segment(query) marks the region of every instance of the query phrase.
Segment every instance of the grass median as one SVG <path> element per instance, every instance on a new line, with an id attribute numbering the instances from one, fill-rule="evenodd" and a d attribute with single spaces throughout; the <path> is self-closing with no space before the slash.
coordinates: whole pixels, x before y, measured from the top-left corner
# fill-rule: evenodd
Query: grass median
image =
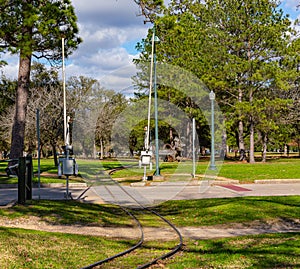
<path id="1" fill-rule="evenodd" d="M 0 268 L 79 268 L 124 250 L 134 244 L 135 240 L 111 239 L 104 237 L 47 232 L 10 228 L 3 226 L 0 230 Z M 185 239 L 185 246 L 183 252 L 171 259 L 164 262 L 168 268 L 298 268 L 300 263 L 299 247 L 300 239 L 300 233 L 251 235 L 231 238 L 200 240 Z M 222 225 L 230 227 L 235 223 L 251 224 L 254 220 L 265 224 L 271 220 L 283 219 L 292 221 L 299 220 L 300 206 L 300 196 L 289 196 L 287 197 L 252 197 L 182 201 L 170 201 L 159 205 L 155 209 L 170 220 L 178 227 L 192 226 L 196 227 Z M 16 219 L 20 222 L 24 219 L 34 216 L 53 225 L 76 225 L 89 226 L 114 227 L 131 227 L 134 223 L 119 207 L 111 205 L 98 205 L 81 203 L 73 201 L 41 201 L 31 201 L 27 206 L 18 205 L 8 209 L 0 209 L 0 217 L 8 222 Z M 105 268 L 133 268 L 138 264 L 146 261 L 145 254 L 141 251 L 137 251 L 124 260 L 122 258 L 122 266 L 117 261 Z M 139 217 L 145 226 L 158 228 L 160 224 L 159 220 L 140 213 Z M 168 242 L 162 238 L 160 248 L 155 253 L 165 253 L 175 242 Z M 157 242 L 146 242 L 144 251 L 153 248 Z"/>
<path id="2" fill-rule="evenodd" d="M 114 239 L 98 236 L 67 234 L 62 233 L 37 231 L 15 228 L 10 228 L 3 225 L 0 229 L 0 268 L 79 268 L 124 250 L 134 244 L 135 240 Z M 199 240 L 185 239 L 185 246 L 183 252 L 175 257 L 164 262 L 168 268 L 300 268 L 300 233 L 280 233 L 205 240 Z M 207 199 L 184 201 L 168 201 L 153 208 L 171 221 L 178 227 L 192 226 L 197 227 L 221 225 L 223 227 L 230 227 L 237 223 L 251 227 L 254 222 L 265 223 L 272 221 L 283 220 L 291 223 L 299 222 L 300 208 L 300 196 L 294 196 L 278 197 L 248 197 L 217 199 Z M 21 220 L 33 216 L 52 225 L 73 225 L 111 227 L 130 227 L 134 224 L 120 208 L 110 205 L 98 205 L 79 203 L 72 201 L 42 201 L 31 201 L 25 206 L 15 206 L 9 209 L 0 209 L 0 218 L 8 223 L 12 220 Z M 225 161 L 219 171 L 219 176 L 238 180 L 242 183 L 250 183 L 257 179 L 300 179 L 299 158 L 270 160 L 266 163 L 251 164 Z M 86 163 L 91 169 L 81 170 L 83 178 L 73 179 L 77 182 L 94 176 L 91 171 L 106 173 L 121 165 L 117 160 L 101 161 L 97 160 L 92 162 L 88 161 L 81 161 L 82 169 Z M 146 257 L 142 251 L 137 251 L 124 260 L 101 268 L 132 268 L 146 261 Z M 56 176 L 56 169 L 53 165 L 53 160 L 42 160 L 42 171 L 46 176 L 41 177 L 42 183 L 65 182 Z M 112 177 L 123 178 L 124 182 L 138 181 L 141 174 L 141 170 L 125 169 L 115 173 Z M 145 226 L 158 228 L 160 224 L 156 219 L 140 214 L 140 218 Z M 179 163 L 161 163 L 162 174 L 173 174 Z M 17 183 L 16 179 L 3 176 L 5 166 L 0 163 L 1 183 Z M 197 168 L 197 174 L 205 173 L 209 163 L 205 161 L 199 161 Z M 168 242 L 162 240 L 160 249 L 156 251 L 162 253 L 173 246 L 175 242 Z M 145 249 L 152 249 L 157 242 L 146 242 Z M 191 166 L 187 162 L 182 164 L 188 171 Z M 34 172 L 36 173 L 36 163 L 34 163 Z"/>
<path id="3" fill-rule="evenodd" d="M 217 166 L 217 171 L 212 172 L 220 177 L 237 180 L 241 183 L 252 183 L 256 180 L 291 179 L 300 179 L 300 158 L 279 158 L 277 159 L 271 159 L 265 163 L 258 162 L 253 164 L 226 160 Z M 143 176 L 143 169 L 138 168 L 138 160 L 106 160 L 102 161 L 98 160 L 82 160 L 78 159 L 79 173 L 79 177 L 70 177 L 70 182 L 88 182 L 101 175 L 105 177 L 111 177 L 107 174 L 114 169 L 122 167 L 126 169 L 117 170 L 110 176 L 113 178 L 119 178 L 124 184 L 132 182 L 141 181 Z M 174 173 L 177 175 L 188 175 L 192 173 L 192 165 L 191 161 L 184 161 L 180 163 L 176 162 L 160 162 L 160 171 L 167 181 Z M 41 183 L 65 183 L 64 177 L 60 180 L 57 175 L 57 168 L 53 164 L 53 159 L 41 159 Z M 198 179 L 201 180 L 201 176 L 210 173 L 208 169 L 209 163 L 208 159 L 197 162 L 196 173 Z M 7 163 L 3 162 L 0 165 L 0 184 L 17 183 L 17 178 L 7 177 L 5 171 Z M 37 160 L 33 160 L 34 175 L 33 182 L 37 184 Z M 147 170 L 148 175 L 153 175 L 154 171 Z"/>

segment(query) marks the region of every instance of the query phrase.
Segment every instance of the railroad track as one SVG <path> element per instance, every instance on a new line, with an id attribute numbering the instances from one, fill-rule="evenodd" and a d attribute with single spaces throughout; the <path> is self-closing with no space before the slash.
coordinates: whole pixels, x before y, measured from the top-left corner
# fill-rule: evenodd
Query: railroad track
<path id="1" fill-rule="evenodd" d="M 116 204 L 120 207 L 132 218 L 136 225 L 139 231 L 139 240 L 135 245 L 131 247 L 126 250 L 101 260 L 95 262 L 80 269 L 102 268 L 99 266 L 111 263 L 117 259 L 122 259 L 125 255 L 127 256 L 131 254 L 135 251 L 139 249 L 143 249 L 143 245 L 145 244 L 146 232 L 144 227 L 139 219 L 140 213 L 151 215 L 156 218 L 159 218 L 163 223 L 165 228 L 165 225 L 169 226 L 174 234 L 178 238 L 178 242 L 172 249 L 167 252 L 163 254 L 153 258 L 144 264 L 136 265 L 137 269 L 147 268 L 157 263 L 162 260 L 170 257 L 174 255 L 181 250 L 183 244 L 183 240 L 182 236 L 179 231 L 172 223 L 157 212 L 153 210 L 149 207 L 145 206 L 134 197 L 134 194 L 130 193 L 123 187 L 115 181 L 111 179 L 109 186 L 107 183 L 103 186 L 106 190 L 114 199 Z M 118 195 L 120 194 L 120 190 L 131 202 L 130 206 L 123 206 L 118 200 Z M 111 174 L 123 168 L 119 168 L 111 171 L 110 174 Z M 118 190 L 116 193 L 116 186 Z M 145 256 L 147 255 L 150 253 L 146 253 Z M 153 249 L 153 245 L 151 248 Z M 110 187 L 113 186 L 114 188 Z M 159 248 L 159 246 L 156 247 Z"/>

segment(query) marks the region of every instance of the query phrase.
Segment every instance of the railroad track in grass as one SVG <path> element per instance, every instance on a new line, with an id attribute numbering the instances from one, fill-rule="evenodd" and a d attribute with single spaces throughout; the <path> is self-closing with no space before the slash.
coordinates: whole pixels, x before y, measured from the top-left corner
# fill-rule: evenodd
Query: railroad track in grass
<path id="1" fill-rule="evenodd" d="M 85 269 L 100 268 L 101 265 L 108 264 L 118 261 L 126 256 L 130 255 L 134 255 L 134 251 L 143 250 L 143 246 L 146 244 L 147 232 L 139 219 L 139 216 L 147 214 L 147 217 L 151 216 L 157 218 L 159 218 L 162 223 L 163 229 L 167 225 L 178 239 L 178 243 L 170 250 L 161 255 L 153 254 L 149 254 L 150 249 L 149 251 L 146 247 L 147 253 L 143 256 L 148 256 L 152 255 L 151 259 L 150 259 L 142 264 L 137 264 L 136 267 L 138 269 L 147 268 L 161 261 L 174 255 L 182 249 L 183 243 L 183 239 L 181 234 L 177 228 L 168 220 L 157 212 L 153 210 L 148 206 L 143 205 L 135 195 L 134 193 L 131 193 L 122 186 L 117 182 L 111 179 L 109 183 L 105 182 L 105 183 L 101 188 L 105 190 L 110 196 L 115 201 L 110 200 L 110 203 L 116 204 L 124 210 L 134 221 L 139 231 L 139 239 L 137 243 L 131 247 L 126 250 L 101 260 L 94 262 L 94 263 L 81 268 L 81 269 Z M 155 249 L 160 249 L 159 240 L 155 242 L 159 245 L 155 246 L 151 246 L 151 252 L 155 253 Z M 120 170 L 121 168 L 115 169 L 110 173 Z M 126 199 L 127 200 L 123 199 L 125 194 Z M 120 194 L 123 194 L 121 199 Z"/>

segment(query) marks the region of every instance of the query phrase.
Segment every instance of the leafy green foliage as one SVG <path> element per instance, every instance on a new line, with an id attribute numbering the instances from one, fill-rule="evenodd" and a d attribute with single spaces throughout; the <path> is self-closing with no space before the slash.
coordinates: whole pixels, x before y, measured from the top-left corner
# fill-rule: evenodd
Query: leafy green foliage
<path id="1" fill-rule="evenodd" d="M 49 60 L 56 61 L 61 60 L 61 38 L 64 37 L 66 41 L 66 47 L 65 52 L 67 57 L 77 47 L 81 40 L 78 36 L 78 28 L 76 22 L 77 20 L 74 9 L 69 0 L 59 1 L 25 1 L 15 0 L 11 1 L 5 0 L 1 0 L 0 5 L 0 10 L 2 15 L 0 21 L 0 39 L 5 49 L 13 53 L 18 53 L 22 49 L 24 55 L 30 55 L 33 53 L 38 58 L 45 58 Z"/>
<path id="2" fill-rule="evenodd" d="M 219 1 L 215 0 L 204 1 L 170 1 L 169 5 L 165 10 L 163 16 L 158 16 L 155 21 L 155 30 L 161 41 L 157 46 L 157 60 L 181 67 L 193 73 L 215 92 L 217 100 L 227 120 L 229 139 L 241 149 L 248 145 L 250 150 L 250 161 L 254 160 L 255 131 L 261 135 L 263 131 L 268 132 L 269 140 L 277 135 L 274 130 L 281 128 L 282 122 L 279 117 L 274 116 L 279 113 L 289 116 L 290 111 L 282 109 L 288 100 L 281 101 L 283 95 L 278 92 L 290 90 L 294 87 L 297 76 L 297 68 L 298 56 L 297 49 L 299 45 L 299 41 L 289 19 L 278 7 L 279 1 L 267 0 L 244 1 L 232 0 Z M 151 30 L 148 36 L 138 47 L 142 52 L 140 59 L 136 61 L 139 67 L 141 61 L 150 60 L 151 44 Z M 272 105 L 275 112 L 271 115 L 264 107 Z M 271 123 L 263 130 L 263 126 L 265 122 Z M 139 79 L 144 79 L 144 74 L 139 74 Z M 243 139 L 250 137 L 248 144 Z M 192 108 L 187 101 L 186 108 Z M 166 92 L 169 89 L 160 89 Z M 141 73 L 146 71 L 142 68 Z"/>
<path id="3" fill-rule="evenodd" d="M 145 22 L 149 22 L 148 21 L 152 22 L 154 21 L 157 14 L 158 12 L 159 14 L 164 7 L 164 1 L 162 0 L 134 0 L 134 2 L 138 5 L 139 5 L 141 12 L 142 15 L 145 16 L 146 20 Z"/>
<path id="4" fill-rule="evenodd" d="M 17 158 L 21 156 L 24 150 L 26 116 L 28 102 L 30 78 L 31 64 L 32 55 L 38 58 L 44 58 L 51 62 L 55 62 L 60 61 L 62 53 L 62 47 L 65 47 L 65 57 L 71 54 L 81 41 L 78 35 L 77 19 L 72 5 L 70 0 L 59 1 L 19 0 L 0 0 L 0 13 L 2 14 L 0 20 L 0 40 L 2 51 L 20 55 L 17 93 L 16 96 L 16 102 L 15 115 L 12 129 L 11 152 L 11 158 Z"/>

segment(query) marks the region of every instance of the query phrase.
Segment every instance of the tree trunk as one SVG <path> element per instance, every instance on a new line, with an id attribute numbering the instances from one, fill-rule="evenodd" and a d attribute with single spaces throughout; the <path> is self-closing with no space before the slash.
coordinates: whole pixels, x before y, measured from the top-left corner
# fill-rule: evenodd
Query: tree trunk
<path id="1" fill-rule="evenodd" d="M 53 155 L 54 157 L 54 164 L 56 168 L 58 165 L 58 161 L 57 154 L 56 150 L 57 152 L 56 147 L 56 143 L 51 143 Z"/>
<path id="2" fill-rule="evenodd" d="M 187 156 L 185 157 L 189 158 L 192 158 L 192 149 L 190 145 L 192 145 L 192 134 L 191 121 L 188 121 L 187 124 L 187 130 L 186 128 L 187 136 L 187 141 L 186 150 L 187 148 L 186 152 Z"/>
<path id="3" fill-rule="evenodd" d="M 100 138 L 100 160 L 103 160 L 104 158 L 104 149 L 103 140 L 104 139 Z"/>
<path id="4" fill-rule="evenodd" d="M 223 130 L 222 139 L 222 148 L 220 154 L 220 158 L 223 159 L 226 157 L 227 157 L 227 152 L 228 154 L 227 147 L 227 134 L 225 129 Z"/>
<path id="5" fill-rule="evenodd" d="M 251 112 L 250 116 L 250 120 L 249 118 L 250 124 L 250 140 L 249 157 L 249 163 L 255 163 L 254 150 L 255 150 L 254 141 L 254 137 L 255 133 L 254 126 L 253 115 Z M 252 106 L 253 100 L 253 90 L 251 89 L 249 93 L 249 101 L 251 106 Z"/>
<path id="6" fill-rule="evenodd" d="M 255 163 L 254 152 L 254 124 L 252 120 L 252 118 L 250 118 L 250 140 L 249 157 L 249 163 Z"/>
<path id="7" fill-rule="evenodd" d="M 239 160 L 242 161 L 246 159 L 245 147 L 244 138 L 244 126 L 242 121 L 241 119 L 238 123 L 238 144 L 240 156 Z M 238 102 L 242 102 L 242 98 L 243 94 L 241 89 L 239 89 Z"/>
<path id="8" fill-rule="evenodd" d="M 238 126 L 238 144 L 240 156 L 239 160 L 242 161 L 246 159 L 245 147 L 244 138 L 244 126 L 242 121 L 239 121 Z"/>
<path id="9" fill-rule="evenodd" d="M 262 162 L 266 162 L 267 154 L 267 146 L 268 136 L 267 134 L 263 134 L 262 140 L 263 140 L 262 156 Z"/>
<path id="10" fill-rule="evenodd" d="M 97 157 L 97 153 L 95 141 L 94 141 L 93 145 L 93 149 L 92 156 L 90 156 L 94 159 L 98 158 Z"/>
<path id="11" fill-rule="evenodd" d="M 21 48 L 20 57 L 18 79 L 18 84 L 16 98 L 15 112 L 14 121 L 12 129 L 11 148 L 11 159 L 22 157 L 23 156 L 25 135 L 25 128 L 27 108 L 29 88 L 30 76 L 31 60 L 31 56 L 24 56 Z"/>

